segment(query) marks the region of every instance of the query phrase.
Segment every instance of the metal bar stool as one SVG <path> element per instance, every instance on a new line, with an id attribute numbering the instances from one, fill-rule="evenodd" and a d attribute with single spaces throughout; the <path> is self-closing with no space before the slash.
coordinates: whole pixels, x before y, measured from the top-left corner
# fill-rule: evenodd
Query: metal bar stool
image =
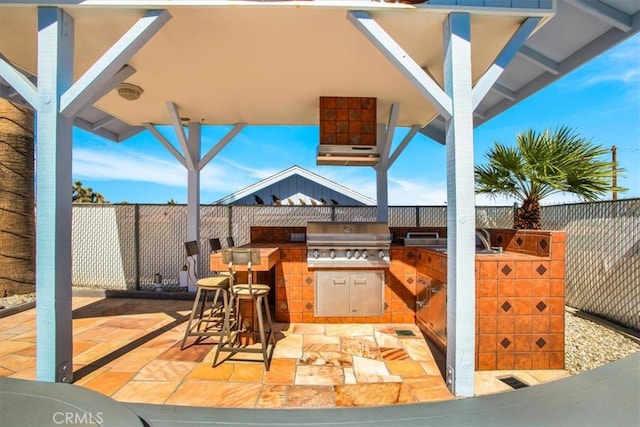
<path id="1" fill-rule="evenodd" d="M 222 248 L 221 243 L 219 238 L 211 238 L 209 239 L 210 249 L 210 253 L 214 253 L 213 254 L 217 253 L 222 250 Z M 222 276 L 229 277 L 231 273 L 230 271 L 216 271 L 214 275 L 217 276 Z"/>
<path id="2" fill-rule="evenodd" d="M 276 344 L 267 297 L 270 290 L 270 286 L 252 282 L 252 264 L 260 264 L 260 249 L 226 249 L 222 251 L 223 262 L 228 263 L 231 276 L 230 292 L 234 301 L 236 316 L 241 316 L 239 305 L 241 301 L 250 300 L 255 308 L 258 322 L 258 330 L 244 331 L 239 330 L 243 324 L 242 319 L 235 319 L 236 328 L 232 332 L 231 306 L 227 309 L 223 324 L 223 332 L 227 339 L 220 338 L 212 366 L 216 366 L 220 352 L 241 353 L 261 353 L 266 370 L 269 370 L 271 358 Z M 249 348 L 245 345 L 241 345 L 237 340 L 241 332 L 252 334 L 259 334 L 261 348 Z M 247 283 L 235 283 L 234 270 L 236 266 L 247 266 Z M 263 309 L 267 319 L 268 333 L 266 332 L 263 316 Z"/>
<path id="3" fill-rule="evenodd" d="M 185 242 L 185 248 L 187 252 L 188 280 L 196 284 L 197 289 L 192 309 L 181 345 L 181 351 L 185 348 L 186 341 L 189 336 L 194 336 L 198 337 L 194 344 L 204 337 L 217 336 L 222 337 L 222 328 L 220 323 L 224 321 L 224 317 L 229 310 L 230 303 L 229 298 L 229 285 L 230 281 L 228 276 L 216 276 L 198 279 L 195 269 L 195 256 L 199 255 L 198 243 L 195 241 Z M 208 300 L 209 292 L 214 292 L 214 294 L 209 311 L 209 315 L 205 317 L 205 306 Z M 216 306 L 220 295 L 222 295 L 222 307 Z M 199 312 L 197 319 L 196 312 Z"/>

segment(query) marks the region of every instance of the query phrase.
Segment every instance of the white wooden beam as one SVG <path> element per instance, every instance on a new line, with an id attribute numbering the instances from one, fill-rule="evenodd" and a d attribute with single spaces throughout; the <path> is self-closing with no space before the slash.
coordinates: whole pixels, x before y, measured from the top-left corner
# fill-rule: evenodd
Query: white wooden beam
<path id="1" fill-rule="evenodd" d="M 377 144 L 381 145 L 380 161 L 373 167 L 376 171 L 376 215 L 377 221 L 384 222 L 388 222 L 388 170 L 390 165 L 389 160 L 389 155 L 393 140 L 393 138 L 397 125 L 398 116 L 400 106 L 396 103 L 392 103 L 390 111 L 388 121 L 386 126 L 383 125 L 378 127 L 379 136 L 377 139 Z"/>
<path id="2" fill-rule="evenodd" d="M 569 0 L 565 0 L 565 2 L 586 13 L 622 31 L 627 32 L 631 30 L 632 26 L 632 17 L 600 1 Z"/>
<path id="3" fill-rule="evenodd" d="M 388 167 L 392 167 L 391 166 L 406 147 L 408 144 L 414 137 L 421 127 L 418 125 L 414 125 L 403 139 L 393 153 L 389 159 L 388 163 Z"/>
<path id="4" fill-rule="evenodd" d="M 90 67 L 62 97 L 62 113 L 69 118 L 75 116 L 79 110 L 97 99 L 98 95 L 103 92 L 109 83 L 113 84 L 112 77 L 125 66 L 126 62 L 156 34 L 171 17 L 170 13 L 165 10 L 153 10 L 148 12 L 141 18 L 94 64 Z M 107 92 L 113 88 L 106 88 Z"/>
<path id="5" fill-rule="evenodd" d="M 200 241 L 200 169 L 193 168 L 188 170 L 187 203 L 187 241 Z M 201 127 L 200 123 L 194 122 L 190 122 L 188 139 L 187 143 L 189 148 L 189 152 L 196 162 L 200 156 L 201 148 Z M 201 256 L 196 262 L 196 266 L 199 266 L 198 261 L 205 258 Z"/>
<path id="6" fill-rule="evenodd" d="M 430 101 L 440 114 L 446 117 L 451 117 L 451 101 L 444 91 L 440 87 L 410 56 L 368 13 L 359 11 L 349 11 L 347 17 L 352 23 L 396 68 L 416 87 L 425 98 Z"/>
<path id="7" fill-rule="evenodd" d="M 101 98 L 114 88 L 136 72 L 135 68 L 125 65 L 105 84 L 100 88 L 96 87 L 92 87 L 92 89 L 86 92 L 87 96 L 83 97 L 83 102 L 87 102 L 80 106 L 81 99 L 77 98 L 78 102 L 75 102 L 73 108 L 77 108 L 81 109 L 93 104 L 93 103 Z M 71 107 L 66 113 L 74 113 L 70 116 L 75 117 L 79 110 L 74 111 Z"/>
<path id="8" fill-rule="evenodd" d="M 393 141 L 393 139 L 397 125 L 400 105 L 394 102 L 391 106 L 389 117 L 386 128 L 385 137 L 382 143 L 381 151 L 380 156 L 380 160 L 379 164 L 388 169 L 389 165 L 388 161 L 389 159 L 389 155 Z"/>
<path id="9" fill-rule="evenodd" d="M 475 215 L 473 123 L 471 44 L 471 30 L 470 15 L 466 13 L 451 13 L 445 21 L 444 36 L 444 75 L 447 94 L 452 100 L 452 117 L 446 121 L 447 193 L 447 249 L 449 255 L 447 259 L 447 342 L 445 375 L 446 383 L 456 397 L 474 397 L 475 353 Z"/>
<path id="10" fill-rule="evenodd" d="M 187 139 L 179 113 L 178 108 L 172 101 L 167 101 L 166 104 L 169 114 L 171 123 L 183 153 L 184 158 L 186 162 L 185 167 L 189 170 L 196 170 L 197 164 L 195 159 L 194 161 L 194 156 L 190 153 L 188 144 L 187 143 Z"/>
<path id="11" fill-rule="evenodd" d="M 165 137 L 157 130 L 153 124 L 147 122 L 142 125 L 157 138 L 156 139 L 187 169 L 187 164 L 185 159 Z"/>
<path id="12" fill-rule="evenodd" d="M 19 71 L 0 54 L 0 76 L 18 93 L 30 104 L 32 108 L 36 108 L 38 102 L 36 86 L 23 74 Z"/>
<path id="13" fill-rule="evenodd" d="M 539 23 L 541 18 L 527 18 L 510 39 L 501 51 L 494 62 L 478 81 L 473 88 L 473 108 L 476 109 L 511 61 Z"/>
<path id="14" fill-rule="evenodd" d="M 91 128 L 92 131 L 94 131 L 101 128 L 110 123 L 116 120 L 115 117 L 111 116 L 107 116 L 104 118 L 96 121 L 92 123 Z"/>
<path id="15" fill-rule="evenodd" d="M 117 141 L 118 135 L 112 132 L 101 127 L 96 129 L 93 128 L 94 124 L 87 121 L 79 117 L 75 117 L 73 120 L 73 124 L 74 126 L 87 131 L 104 138 L 113 141 Z"/>
<path id="16" fill-rule="evenodd" d="M 239 133 L 247 126 L 247 123 L 238 123 L 205 154 L 198 162 L 198 170 L 202 170 L 227 144 Z"/>
<path id="17" fill-rule="evenodd" d="M 376 173 L 376 198 L 377 196 L 376 205 L 376 221 L 381 222 L 388 222 L 388 169 L 379 164 L 375 167 Z"/>
<path id="18" fill-rule="evenodd" d="M 516 103 L 523 100 L 579 67 L 598 55 L 603 53 L 615 45 L 628 39 L 640 31 L 640 13 L 635 13 L 633 20 L 632 29 L 628 32 L 621 31 L 616 28 L 613 28 L 601 35 L 566 58 L 559 64 L 560 73 L 555 75 L 545 72 L 524 86 L 519 88 L 513 92 L 513 100 L 507 99 L 502 100 L 490 108 L 485 111 L 485 115 L 486 121 L 501 113 Z"/>
<path id="19" fill-rule="evenodd" d="M 495 83 L 491 88 L 491 90 L 497 93 L 504 98 L 509 99 L 507 100 L 513 101 L 517 98 L 515 92 L 498 83 Z"/>
<path id="20" fill-rule="evenodd" d="M 73 79 L 74 23 L 73 18 L 62 10 L 54 7 L 38 7 L 38 42 L 37 61 L 38 89 L 34 107 L 37 111 L 36 130 L 37 139 L 36 150 L 36 197 L 38 206 L 36 214 L 36 290 L 38 297 L 36 316 L 36 380 L 48 382 L 73 382 L 72 298 L 71 274 L 72 268 L 71 239 L 72 219 L 72 194 L 69 186 L 72 181 L 72 119 L 60 114 L 61 94 L 71 86 Z"/>
<path id="21" fill-rule="evenodd" d="M 522 46 L 518 52 L 518 54 L 528 61 L 534 64 L 548 72 L 556 76 L 559 72 L 559 64 L 553 60 L 526 46 Z"/>
<path id="22" fill-rule="evenodd" d="M 444 118 L 439 115 L 429 122 L 428 125 L 420 129 L 419 132 L 424 135 L 438 143 L 442 145 L 446 145 L 446 126 Z"/>

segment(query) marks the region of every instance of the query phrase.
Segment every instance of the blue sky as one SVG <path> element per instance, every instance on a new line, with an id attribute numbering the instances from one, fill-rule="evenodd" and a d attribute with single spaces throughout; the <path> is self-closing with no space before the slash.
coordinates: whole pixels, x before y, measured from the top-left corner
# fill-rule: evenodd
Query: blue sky
<path id="1" fill-rule="evenodd" d="M 619 194 L 619 198 L 640 197 L 640 34 L 630 39 L 584 65 L 558 81 L 474 130 L 475 163 L 484 163 L 484 153 L 497 141 L 514 144 L 516 134 L 530 128 L 541 130 L 566 124 L 603 147 L 617 146 L 619 166 L 627 170 L 618 179 L 618 184 L 629 189 L 626 193 Z M 207 204 L 292 166 L 297 165 L 376 199 L 375 172 L 371 167 L 347 167 L 315 166 L 315 154 L 319 139 L 317 127 L 248 126 L 227 145 L 201 172 L 201 203 Z M 152 135 L 146 131 L 122 143 L 117 144 L 79 129 L 74 129 L 73 164 L 73 178 L 101 193 L 112 203 L 165 203 L 170 199 L 186 204 L 187 172 Z M 443 205 L 446 201 L 446 148 L 418 134 L 389 169 L 389 205 Z M 202 150 L 205 154 L 230 128 L 206 126 L 202 132 Z M 510 205 L 514 201 L 506 199 L 493 200 L 478 196 L 477 205 Z M 544 200 L 543 204 L 578 201 L 575 197 L 559 194 Z M 393 150 L 408 130 L 400 128 L 396 133 Z M 167 132 L 170 141 L 176 141 L 175 136 Z"/>

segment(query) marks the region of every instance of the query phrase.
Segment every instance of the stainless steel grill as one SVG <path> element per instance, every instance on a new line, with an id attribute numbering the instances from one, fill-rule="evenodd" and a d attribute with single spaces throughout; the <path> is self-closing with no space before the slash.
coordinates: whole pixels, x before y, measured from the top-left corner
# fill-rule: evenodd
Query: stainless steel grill
<path id="1" fill-rule="evenodd" d="M 309 222 L 307 226 L 307 262 L 309 267 L 348 268 L 387 268 L 390 262 L 389 253 L 391 237 L 387 223 L 381 222 Z"/>

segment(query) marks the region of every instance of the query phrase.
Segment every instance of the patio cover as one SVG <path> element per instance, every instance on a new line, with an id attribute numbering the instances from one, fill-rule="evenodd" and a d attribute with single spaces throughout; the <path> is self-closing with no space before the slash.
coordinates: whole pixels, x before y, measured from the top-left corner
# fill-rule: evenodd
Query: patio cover
<path id="1" fill-rule="evenodd" d="M 589 59 L 639 30 L 638 4 L 621 0 L 594 1 L 568 0 L 556 3 L 551 0 L 474 1 L 434 0 L 416 6 L 375 1 L 140 1 L 7 1 L 0 9 L 0 94 L 17 101 L 23 99 L 38 111 L 38 237 L 37 271 L 38 307 L 38 379 L 71 382 L 70 235 L 71 122 L 118 140 L 137 131 L 141 125 L 173 124 L 184 153 L 175 157 L 188 168 L 190 185 L 198 182 L 198 172 L 216 153 L 212 151 L 200 159 L 199 126 L 203 124 L 316 124 L 319 96 L 360 96 L 378 98 L 379 143 L 385 148 L 377 170 L 379 212 L 386 202 L 386 171 L 411 138 L 389 153 L 395 126 L 407 126 L 447 145 L 449 257 L 448 339 L 446 381 L 458 397 L 473 394 L 475 288 L 473 234 L 475 223 L 473 196 L 473 127 L 527 96 Z M 111 90 L 123 81 L 139 86 L 145 91 L 137 101 L 125 101 Z M 199 205 L 198 195 L 190 196 L 190 205 Z M 179 124 L 189 122 L 188 138 Z"/>

